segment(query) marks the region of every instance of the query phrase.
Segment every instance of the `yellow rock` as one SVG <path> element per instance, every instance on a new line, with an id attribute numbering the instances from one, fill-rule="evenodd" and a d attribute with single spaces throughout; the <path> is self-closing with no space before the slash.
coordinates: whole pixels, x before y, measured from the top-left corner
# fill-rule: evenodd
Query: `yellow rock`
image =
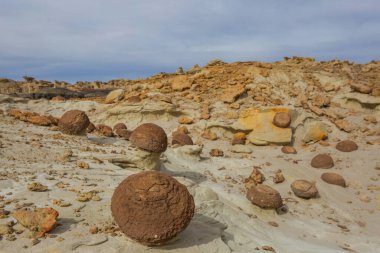
<path id="1" fill-rule="evenodd" d="M 238 120 L 239 127 L 245 130 L 253 130 L 247 137 L 250 142 L 257 145 L 267 145 L 271 143 L 276 144 L 287 144 L 291 142 L 292 136 L 292 130 L 289 128 L 280 128 L 276 126 L 272 123 L 274 117 L 276 113 L 280 112 L 284 112 L 289 113 L 289 109 L 285 108 L 279 108 L 261 109 L 252 108 L 245 110 L 241 111 Z"/>

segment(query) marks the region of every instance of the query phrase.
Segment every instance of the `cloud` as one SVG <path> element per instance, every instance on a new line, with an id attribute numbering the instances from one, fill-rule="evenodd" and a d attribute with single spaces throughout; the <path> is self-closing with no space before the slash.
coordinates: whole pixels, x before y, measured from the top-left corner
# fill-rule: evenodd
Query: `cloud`
<path id="1" fill-rule="evenodd" d="M 135 78 L 141 76 L 146 76 L 163 71 L 173 72 L 179 66 L 189 67 L 195 64 L 205 64 L 209 59 L 218 58 L 228 61 L 237 61 L 258 60 L 267 61 L 280 60 L 284 56 L 298 55 L 315 57 L 321 60 L 337 58 L 360 62 L 364 62 L 380 58 L 380 15 L 380 6 L 376 0 L 366 0 L 308 1 L 300 0 L 276 1 L 272 0 L 262 1 L 239 0 L 201 1 L 165 0 L 157 1 L 107 0 L 68 0 L 64 1 L 30 0 L 19 1 L 3 0 L 0 12 L 0 75 L 13 78 L 19 78 L 25 74 L 48 80 L 61 79 L 70 81 L 83 80 L 105 80 L 113 78 Z"/>

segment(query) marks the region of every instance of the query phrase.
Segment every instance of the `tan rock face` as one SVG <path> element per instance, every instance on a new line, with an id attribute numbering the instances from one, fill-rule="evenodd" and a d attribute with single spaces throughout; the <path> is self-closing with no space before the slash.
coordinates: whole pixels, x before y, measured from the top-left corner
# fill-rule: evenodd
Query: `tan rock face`
<path id="1" fill-rule="evenodd" d="M 280 144 L 287 144 L 291 142 L 292 136 L 292 130 L 289 128 L 281 128 L 276 126 L 272 123 L 274 117 L 276 113 L 280 112 L 284 112 L 289 113 L 289 110 L 285 108 L 276 108 L 261 110 L 252 108 L 252 109 L 243 110 L 240 114 L 238 119 L 238 123 L 241 128 L 245 130 L 252 130 L 247 136 L 248 141 L 252 143 L 257 145 Z"/>
<path id="2" fill-rule="evenodd" d="M 185 229 L 190 222 L 193 216 L 195 207 L 193 198 L 188 191 L 186 187 L 173 178 L 161 172 L 144 172 L 128 176 L 116 189 L 112 197 L 111 204 L 111 208 L 112 214 L 116 222 L 127 236 L 143 244 L 150 245 L 160 245 L 172 238 Z"/>
<path id="3" fill-rule="evenodd" d="M 234 134 L 231 142 L 232 145 L 236 145 L 239 144 L 244 145 L 246 141 L 246 134 L 242 132 L 239 132 Z"/>
<path id="4" fill-rule="evenodd" d="M 63 133 L 73 135 L 82 135 L 86 133 L 86 129 L 90 123 L 90 122 L 85 112 L 78 110 L 73 110 L 65 112 L 59 120 L 58 124 L 59 130 Z"/>
<path id="5" fill-rule="evenodd" d="M 45 233 L 50 231 L 56 227 L 57 223 L 57 218 L 59 214 L 55 209 L 51 208 L 37 208 L 33 211 L 27 210 L 19 210 L 15 211 L 12 215 L 17 221 L 19 223 L 33 232 L 36 237 L 44 237 Z"/>
<path id="6" fill-rule="evenodd" d="M 372 87 L 370 87 L 363 83 L 362 83 L 355 82 L 350 85 L 353 90 L 361 93 L 368 94 L 372 92 Z"/>
<path id="7" fill-rule="evenodd" d="M 119 101 L 124 98 L 125 92 L 123 89 L 116 89 L 118 90 L 114 90 L 110 92 L 107 96 L 105 100 L 105 103 L 113 103 Z"/>
<path id="8" fill-rule="evenodd" d="M 280 112 L 276 113 L 273 119 L 273 124 L 278 127 L 285 128 L 289 127 L 289 126 L 291 122 L 291 118 L 289 114 L 285 112 Z"/>
<path id="9" fill-rule="evenodd" d="M 256 205 L 262 208 L 274 208 L 274 209 L 282 207 L 283 205 L 282 199 L 278 191 L 269 186 L 260 184 L 259 185 L 251 187 L 248 191 L 246 196 L 248 200 L 250 200 L 252 204 Z"/>
<path id="10" fill-rule="evenodd" d="M 303 136 L 302 141 L 306 143 L 311 142 L 316 142 L 321 140 L 325 140 L 328 136 L 328 133 L 327 128 L 325 124 L 321 122 L 312 122 L 314 123 L 307 124 L 305 127 L 305 131 Z"/>
<path id="11" fill-rule="evenodd" d="M 318 191 L 315 185 L 315 182 L 310 182 L 306 180 L 296 180 L 291 184 L 291 188 L 295 195 L 301 198 L 305 198 L 307 199 L 316 197 L 318 193 Z"/>
<path id="12" fill-rule="evenodd" d="M 338 143 L 337 142 L 336 149 L 342 152 L 350 152 L 354 151 L 358 149 L 358 145 L 353 141 L 349 140 L 345 140 Z"/>
<path id="13" fill-rule="evenodd" d="M 159 126 L 155 124 L 151 123 L 145 123 L 136 128 L 132 133 L 130 137 L 130 140 L 133 145 L 139 148 L 152 152 L 164 152 L 167 147 L 167 136 L 164 130 Z"/>
<path id="14" fill-rule="evenodd" d="M 340 175 L 336 173 L 328 172 L 330 173 L 324 173 L 321 175 L 321 179 L 326 182 L 330 184 L 338 185 L 339 186 L 346 187 L 346 183 L 344 178 Z"/>
<path id="15" fill-rule="evenodd" d="M 326 154 L 318 154 L 320 155 L 316 155 L 311 161 L 311 166 L 315 168 L 319 168 L 326 169 L 332 168 L 334 166 L 334 162 L 330 155 Z"/>
<path id="16" fill-rule="evenodd" d="M 176 77 L 172 78 L 171 83 L 172 89 L 175 91 L 183 91 L 183 90 L 191 88 L 192 82 L 188 77 L 184 75 L 179 75 L 181 76 L 174 76 Z"/>
<path id="17" fill-rule="evenodd" d="M 223 102 L 230 103 L 231 103 L 235 102 L 236 98 L 241 95 L 245 92 L 245 86 L 243 85 L 239 85 L 235 86 L 227 87 L 228 88 L 224 89 L 222 94 L 220 98 Z"/>

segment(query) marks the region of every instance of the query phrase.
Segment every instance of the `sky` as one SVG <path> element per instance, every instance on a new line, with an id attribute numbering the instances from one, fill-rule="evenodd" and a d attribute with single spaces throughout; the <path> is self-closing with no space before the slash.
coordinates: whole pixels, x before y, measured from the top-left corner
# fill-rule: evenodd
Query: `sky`
<path id="1" fill-rule="evenodd" d="M 319 60 L 339 59 L 362 63 L 380 59 L 380 0 L 374 0 L 217 0 L 134 0 L 66 0 L 62 1 L 44 0 L 0 0 L 0 77 L 19 79 L 26 75 L 45 80 L 84 81 L 106 80 L 122 78 L 128 79 L 143 78 L 159 72 L 174 72 L 180 65 L 186 69 L 196 64 L 203 66 L 212 59 L 220 59 L 227 62 L 242 61 L 277 61 L 286 56 L 298 56 L 313 57 Z"/>

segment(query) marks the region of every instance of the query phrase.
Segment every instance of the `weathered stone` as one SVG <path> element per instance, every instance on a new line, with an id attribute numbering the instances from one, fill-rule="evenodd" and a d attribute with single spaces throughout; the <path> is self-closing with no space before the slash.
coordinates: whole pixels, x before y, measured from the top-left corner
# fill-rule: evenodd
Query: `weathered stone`
<path id="1" fill-rule="evenodd" d="M 86 129 L 90 123 L 90 122 L 85 112 L 78 110 L 72 110 L 64 113 L 60 119 L 58 123 L 59 130 L 63 133 L 73 135 L 82 135 L 86 133 Z"/>
<path id="2" fill-rule="evenodd" d="M 319 168 L 326 169 L 332 168 L 334 166 L 334 162 L 330 155 L 326 154 L 320 154 L 316 156 L 311 160 L 311 166 L 315 168 Z"/>
<path id="3" fill-rule="evenodd" d="M 193 216 L 195 207 L 193 198 L 190 194 L 185 186 L 181 184 L 175 179 L 161 172 L 144 172 L 128 176 L 116 189 L 112 197 L 111 204 L 111 208 L 112 214 L 116 222 L 127 236 L 143 244 L 150 245 L 160 245 L 172 238 L 185 229 L 190 222 Z"/>
<path id="4" fill-rule="evenodd" d="M 291 184 L 291 188 L 295 195 L 301 198 L 303 198 L 307 199 L 316 197 L 318 193 L 318 191 L 315 185 L 315 182 L 310 182 L 306 180 L 296 180 Z"/>
<path id="5" fill-rule="evenodd" d="M 296 154 L 297 152 L 295 148 L 290 146 L 283 146 L 281 149 L 282 152 L 286 154 Z"/>
<path id="6" fill-rule="evenodd" d="M 177 144 L 181 146 L 188 145 L 193 145 L 193 142 L 190 136 L 184 133 L 175 131 L 177 132 L 173 132 L 172 137 L 172 145 Z"/>
<path id="7" fill-rule="evenodd" d="M 280 112 L 276 113 L 273 119 L 273 124 L 278 127 L 285 128 L 289 127 L 290 123 L 291 123 L 291 119 L 290 115 L 286 112 Z"/>
<path id="8" fill-rule="evenodd" d="M 336 173 L 328 172 L 329 173 L 324 173 L 321 175 L 321 179 L 326 182 L 330 184 L 338 185 L 339 186 L 346 187 L 346 183 L 344 178 L 340 175 Z"/>
<path id="9" fill-rule="evenodd" d="M 151 123 L 145 123 L 136 128 L 132 133 L 130 137 L 131 143 L 135 146 L 142 149 L 153 152 L 164 152 L 167 147 L 167 136 L 164 130 L 159 126 L 155 124 Z"/>
<path id="10" fill-rule="evenodd" d="M 354 151 L 358 149 L 358 145 L 353 141 L 349 140 L 343 140 L 345 141 L 341 141 L 336 145 L 336 149 L 342 152 L 350 152 Z"/>
<path id="11" fill-rule="evenodd" d="M 272 208 L 276 209 L 282 207 L 283 205 L 282 199 L 281 196 L 278 191 L 269 186 L 260 184 L 259 185 L 251 187 L 248 191 L 246 196 L 248 200 L 250 200 L 252 204 L 256 205 L 262 208 Z"/>
<path id="12" fill-rule="evenodd" d="M 59 214 L 55 209 L 51 208 L 37 208 L 33 211 L 27 210 L 19 210 L 15 211 L 12 215 L 19 223 L 33 232 L 36 237 L 44 237 L 45 233 L 50 231 L 56 227 L 57 223 L 57 218 Z"/>

